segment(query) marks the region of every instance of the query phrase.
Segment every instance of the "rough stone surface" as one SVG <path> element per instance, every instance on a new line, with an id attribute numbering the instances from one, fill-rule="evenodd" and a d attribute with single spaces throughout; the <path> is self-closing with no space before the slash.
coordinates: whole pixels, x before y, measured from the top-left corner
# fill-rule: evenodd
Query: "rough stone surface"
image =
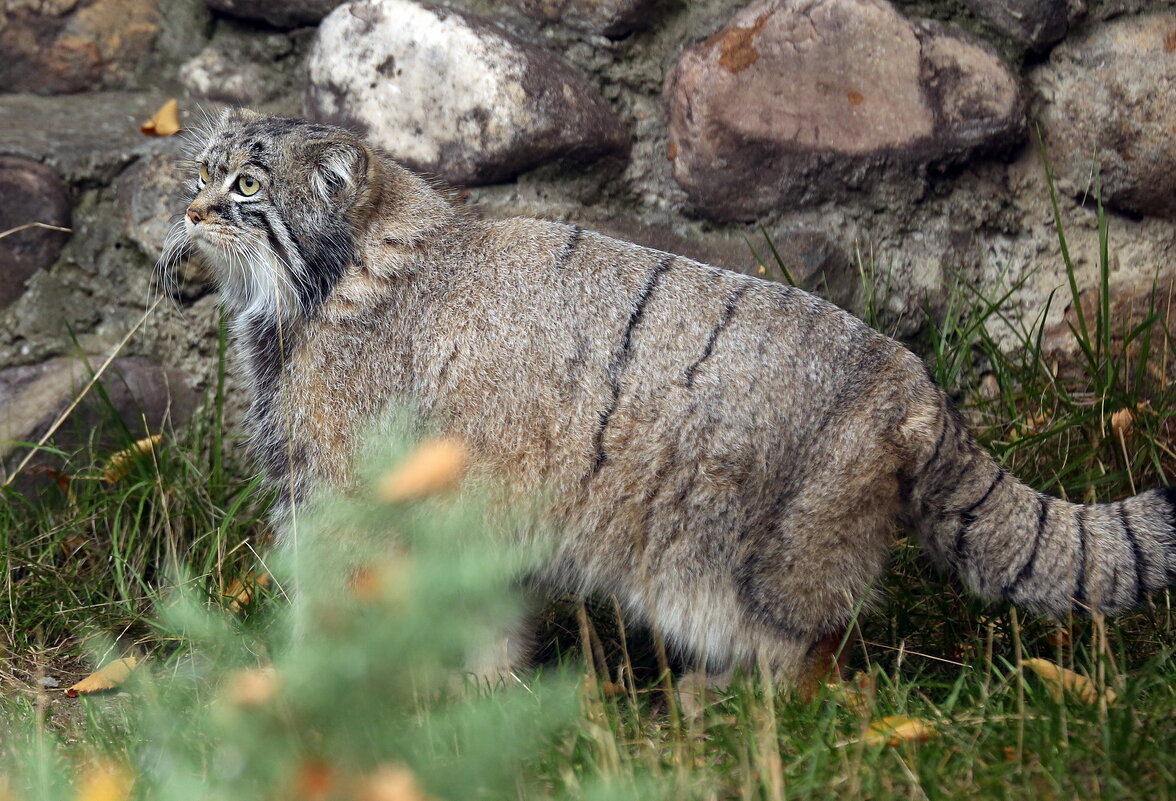
<path id="1" fill-rule="evenodd" d="M 18 157 L 0 155 L 0 233 L 34 222 L 64 227 L 70 226 L 70 206 L 65 184 L 53 170 L 38 163 Z M 69 234 L 35 227 L 0 238 L 0 308 L 8 306 L 23 293 L 27 279 L 38 271 L 49 268 L 55 262 Z"/>
<path id="2" fill-rule="evenodd" d="M 209 47 L 185 63 L 180 70 L 180 77 L 183 84 L 194 96 L 235 105 L 248 105 L 258 100 L 265 81 L 262 71 L 257 65 L 248 63 L 243 64 L 231 62 L 219 49 Z"/>
<path id="3" fill-rule="evenodd" d="M 19 0 L 5 0 L 1 6 L 4 16 L 0 29 L 0 86 L 6 91 L 28 91 L 49 93 L 86 91 L 124 86 L 137 64 L 149 54 L 160 28 L 160 12 L 155 0 L 48 0 L 36 4 Z"/>
<path id="4" fill-rule="evenodd" d="M 307 116 L 360 129 L 407 165 L 459 184 L 481 184 L 505 180 L 558 157 L 587 161 L 626 150 L 627 133 L 605 101 L 576 72 L 548 52 L 520 40 L 473 15 L 401 0 L 373 0 L 342 5 L 322 22 L 308 62 Z"/>
<path id="5" fill-rule="evenodd" d="M 140 133 L 139 127 L 168 97 L 163 94 L 116 92 L 94 92 L 64 98 L 29 95 L 6 95 L 0 98 L 0 153 L 12 154 L 43 162 L 57 172 L 69 183 L 95 183 L 108 184 L 123 167 L 140 157 L 153 153 L 172 152 L 177 149 L 177 137 L 149 137 Z"/>
<path id="6" fill-rule="evenodd" d="M 276 27 L 287 28 L 317 24 L 333 9 L 341 4 L 344 0 L 206 0 L 207 4 L 212 10 L 240 18 L 263 21 Z"/>
<path id="7" fill-rule="evenodd" d="M 795 206 L 838 198 L 847 190 L 871 186 L 895 166 L 908 171 L 911 167 L 960 160 L 980 150 L 1008 146 L 1022 138 L 1024 121 L 1021 96 L 1016 79 L 991 51 L 935 22 L 909 23 L 883 0 L 809 0 L 804 3 L 762 0 L 740 11 L 719 33 L 682 53 L 667 80 L 670 114 L 668 147 L 674 175 L 703 214 L 721 219 L 750 218 L 780 206 Z"/>
<path id="8" fill-rule="evenodd" d="M 53 437 L 53 442 L 59 447 L 70 450 L 89 445 L 94 431 L 103 434 L 93 445 L 100 447 L 111 447 L 120 441 L 121 430 L 110 422 L 113 411 L 136 438 L 182 425 L 189 420 L 199 401 L 190 379 L 179 370 L 161 366 L 141 357 L 122 357 L 115 360 L 101 380 L 109 406 L 97 392 L 90 392 Z M 88 364 L 79 358 L 60 357 L 37 365 L 13 367 L 0 370 L 0 460 L 19 448 L 12 441 L 37 441 L 72 401 L 104 358 L 88 357 Z"/>
<path id="9" fill-rule="evenodd" d="M 1057 42 L 1064 36 L 1069 24 L 1068 0 L 964 0 L 967 6 L 980 18 L 1022 46 L 1036 50 Z"/>
<path id="10" fill-rule="evenodd" d="M 587 32 L 608 36 L 618 36 L 626 34 L 643 25 L 644 19 L 655 0 L 511 0 L 511 3 L 533 18 L 560 23 Z"/>
<path id="11" fill-rule="evenodd" d="M 1171 100 L 1176 89 L 1176 12 L 1112 20 L 1083 38 L 1068 40 L 1054 49 L 1049 61 L 1032 78 L 1043 100 L 1041 116 L 1048 152 L 1063 188 L 1076 194 L 1093 192 L 1094 163 L 1097 158 L 1104 202 L 1130 212 L 1176 218 L 1176 107 Z"/>

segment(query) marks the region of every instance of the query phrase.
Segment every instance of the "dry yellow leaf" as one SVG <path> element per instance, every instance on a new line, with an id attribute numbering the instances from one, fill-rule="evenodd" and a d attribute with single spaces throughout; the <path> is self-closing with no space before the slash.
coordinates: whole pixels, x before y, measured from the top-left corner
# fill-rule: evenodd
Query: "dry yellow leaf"
<path id="1" fill-rule="evenodd" d="M 77 784 L 75 797 L 76 801 L 124 801 L 130 797 L 133 781 L 131 774 L 124 768 L 106 763 L 98 763 L 88 768 L 81 776 Z"/>
<path id="2" fill-rule="evenodd" d="M 134 657 L 126 657 L 109 663 L 102 668 L 86 677 L 64 691 L 67 696 L 72 698 L 79 695 L 114 689 L 120 686 L 137 666 L 138 660 Z"/>
<path id="3" fill-rule="evenodd" d="M 1133 410 L 1123 408 L 1113 413 L 1110 422 L 1111 428 L 1115 435 L 1125 439 L 1130 436 L 1133 428 L 1134 418 Z"/>
<path id="4" fill-rule="evenodd" d="M 467 451 L 463 443 L 455 439 L 442 437 L 424 441 L 398 466 L 377 481 L 375 489 L 377 499 L 386 503 L 392 503 L 419 499 L 455 488 L 464 474 L 467 460 Z"/>
<path id="5" fill-rule="evenodd" d="M 925 742 L 937 736 L 933 722 L 927 720 L 911 718 L 900 715 L 893 715 L 882 718 L 871 723 L 864 739 L 867 744 L 896 746 L 905 742 Z"/>
<path id="6" fill-rule="evenodd" d="M 108 483 L 115 483 L 128 475 L 137 459 L 152 453 L 162 442 L 162 434 L 157 434 L 136 441 L 130 446 L 112 455 L 109 460 L 102 479 Z"/>
<path id="7" fill-rule="evenodd" d="M 279 683 L 275 670 L 271 667 L 239 670 L 228 676 L 225 687 L 225 696 L 230 703 L 239 707 L 259 707 L 270 701 L 276 694 L 279 688 Z"/>
<path id="8" fill-rule="evenodd" d="M 1032 670 L 1042 678 L 1048 691 L 1055 700 L 1060 701 L 1068 694 L 1087 704 L 1093 704 L 1098 702 L 1100 694 L 1092 681 L 1082 675 L 1044 659 L 1032 658 L 1024 661 L 1024 666 Z M 1108 703 L 1114 702 L 1116 695 L 1112 689 L 1106 688 L 1102 695 Z"/>
<path id="9" fill-rule="evenodd" d="M 253 602 L 255 594 L 258 589 L 269 588 L 270 578 L 267 573 L 250 573 L 241 578 L 234 578 L 223 595 L 228 599 L 228 606 L 234 613 L 240 613 Z"/>
<path id="10" fill-rule="evenodd" d="M 433 797 L 425 793 L 420 787 L 414 774 L 406 767 L 394 765 L 386 765 L 380 767 L 372 774 L 360 783 L 355 792 L 356 801 L 434 801 Z"/>
<path id="11" fill-rule="evenodd" d="M 172 136 L 181 130 L 178 111 L 178 101 L 173 98 L 160 107 L 150 119 L 141 125 L 140 130 L 142 134 L 157 136 Z"/>

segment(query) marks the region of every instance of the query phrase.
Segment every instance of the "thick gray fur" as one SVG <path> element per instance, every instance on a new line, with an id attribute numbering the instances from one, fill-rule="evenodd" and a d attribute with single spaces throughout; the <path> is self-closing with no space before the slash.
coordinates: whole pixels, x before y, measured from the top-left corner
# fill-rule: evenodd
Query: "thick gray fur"
<path id="1" fill-rule="evenodd" d="M 202 217 L 176 245 L 194 244 L 215 269 L 234 322 L 235 347 L 254 394 L 249 419 L 255 450 L 270 479 L 295 503 L 317 487 L 351 484 L 360 434 L 395 402 L 409 401 L 470 446 L 480 473 L 554 500 L 548 510 L 560 533 L 545 579 L 576 592 L 614 593 L 632 613 L 656 624 L 669 640 L 716 669 L 760 660 L 795 678 L 815 642 L 844 628 L 882 573 L 897 524 L 906 522 L 939 561 L 957 570 L 975 593 L 1045 613 L 1119 612 L 1172 583 L 1176 566 L 1172 494 L 1163 489 L 1111 504 L 1081 506 L 1046 497 L 1022 485 L 979 449 L 917 356 L 836 307 L 800 290 L 707 266 L 563 224 L 527 219 L 486 222 L 469 219 L 427 184 L 348 132 L 327 126 L 229 111 L 195 143 L 191 207 Z M 240 174 L 260 180 L 261 190 L 248 199 L 237 190 Z M 201 163 L 210 173 L 206 186 L 195 177 Z"/>

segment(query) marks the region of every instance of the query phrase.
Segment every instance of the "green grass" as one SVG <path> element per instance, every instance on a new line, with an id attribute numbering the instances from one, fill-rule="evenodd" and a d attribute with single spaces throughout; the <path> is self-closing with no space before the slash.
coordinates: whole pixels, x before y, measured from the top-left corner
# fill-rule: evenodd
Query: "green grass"
<path id="1" fill-rule="evenodd" d="M 1176 796 L 1176 676 L 1170 596 L 1116 620 L 1043 620 L 975 601 L 902 538 L 875 607 L 864 610 L 845 646 L 851 683 L 805 695 L 775 687 L 766 675 L 741 676 L 698 718 L 681 714 L 666 655 L 653 634 L 622 624 L 610 599 L 559 602 L 548 612 L 541 645 L 548 664 L 521 685 L 490 691 L 457 681 L 472 643 L 487 641 L 513 604 L 509 579 L 526 555 L 505 554 L 488 542 L 477 502 L 374 507 L 359 500 L 339 500 L 304 518 L 299 558 L 271 566 L 281 587 L 299 584 L 292 601 L 276 589 L 240 615 L 225 608 L 224 588 L 258 567 L 252 544 L 265 540 L 264 499 L 253 482 L 232 473 L 234 442 L 222 438 L 223 372 L 204 415 L 112 483 L 100 480 L 109 452 L 43 456 L 71 480 L 67 494 L 44 475 L 45 493 L 32 502 L 8 489 L 0 508 L 0 557 L 5 620 L 0 678 L 0 768 L 18 799 L 82 798 L 96 760 L 134 775 L 133 798 L 364 798 L 363 783 L 383 766 L 406 766 L 435 798 L 711 799 L 1168 798 Z M 1166 297 L 1156 297 L 1145 320 L 1121 321 L 1109 291 L 1109 225 L 1100 205 L 1100 286 L 1093 306 L 1080 304 L 1075 280 L 1058 294 L 1072 303 L 1077 363 L 1057 368 L 1043 354 L 1044 318 L 1018 327 L 1003 310 L 1017 283 L 988 297 L 961 283 L 918 343 L 936 377 L 956 398 L 978 437 L 1012 471 L 1035 487 L 1076 500 L 1107 500 L 1168 482 L 1174 466 Z M 39 687 L 38 675 L 76 671 L 83 656 L 105 659 L 132 652 L 151 656 L 126 695 L 69 701 Z M 1118 694 L 1112 703 L 1055 698 L 1022 663 L 1036 656 L 1076 670 Z M 936 728 L 933 740 L 890 747 L 864 741 L 868 724 L 890 714 L 924 719 Z M 872 325 L 883 326 L 885 279 L 863 264 L 864 307 Z M 374 532 L 341 563 L 312 533 L 340 530 Z M 272 667 L 271 697 L 244 703 L 236 687 L 260 667 Z M 355 564 L 383 566 L 374 593 L 356 591 L 351 572 Z M 1011 325 L 1019 347 L 1002 353 L 990 332 Z M 1053 203 L 1067 271 L 1074 275 L 1056 196 Z M 388 531 L 410 544 L 407 553 L 387 553 Z M 1112 426 L 1113 414 L 1134 409 L 1130 428 Z M 386 463 L 410 446 L 399 441 Z"/>

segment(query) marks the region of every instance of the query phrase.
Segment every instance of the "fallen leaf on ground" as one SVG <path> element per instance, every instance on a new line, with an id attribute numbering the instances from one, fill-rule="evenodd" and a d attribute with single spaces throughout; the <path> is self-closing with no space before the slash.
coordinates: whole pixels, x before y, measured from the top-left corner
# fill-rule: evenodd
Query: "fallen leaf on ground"
<path id="1" fill-rule="evenodd" d="M 414 774 L 407 767 L 392 765 L 380 766 L 372 775 L 362 781 L 358 787 L 355 796 L 357 801 L 434 801 L 433 797 L 426 794 L 420 787 Z"/>
<path id="2" fill-rule="evenodd" d="M 270 578 L 267 573 L 250 573 L 242 577 L 234 578 L 223 596 L 228 599 L 228 606 L 234 613 L 240 613 L 253 602 L 257 590 L 269 588 Z"/>
<path id="3" fill-rule="evenodd" d="M 152 453 L 162 443 L 162 434 L 157 434 L 138 440 L 128 447 L 112 455 L 109 460 L 102 479 L 108 483 L 115 483 L 128 475 L 137 459 Z"/>
<path id="4" fill-rule="evenodd" d="M 79 695 L 114 689 L 120 686 L 137 666 L 138 660 L 134 657 L 126 657 L 109 663 L 64 691 L 67 696 L 72 698 Z"/>
<path id="5" fill-rule="evenodd" d="M 1101 694 L 1090 679 L 1073 671 L 1041 658 L 1032 658 L 1024 661 L 1024 666 L 1032 670 L 1042 678 L 1048 691 L 1055 700 L 1062 701 L 1068 693 L 1084 703 L 1089 704 L 1097 703 Z M 1106 688 L 1101 695 L 1109 704 L 1115 700 L 1116 694 L 1112 689 Z"/>
<path id="6" fill-rule="evenodd" d="M 398 466 L 377 481 L 375 489 L 377 499 L 386 503 L 391 503 L 416 500 L 450 490 L 457 486 L 465 472 L 468 451 L 460 441 L 450 438 L 435 438 L 422 443 Z"/>
<path id="7" fill-rule="evenodd" d="M 864 739 L 867 744 L 872 745 L 883 744 L 893 746 L 906 742 L 925 742 L 937 736 L 933 722 L 927 720 L 910 718 L 902 715 L 893 715 L 882 718 L 871 723 Z"/>
<path id="8" fill-rule="evenodd" d="M 76 788 L 76 801 L 124 801 L 130 797 L 133 782 L 133 778 L 126 769 L 106 763 L 98 763 L 90 767 L 81 775 Z"/>
<path id="9" fill-rule="evenodd" d="M 156 136 L 172 136 L 181 130 L 178 111 L 178 102 L 174 98 L 169 100 L 157 110 L 153 116 L 139 127 L 142 134 Z"/>

